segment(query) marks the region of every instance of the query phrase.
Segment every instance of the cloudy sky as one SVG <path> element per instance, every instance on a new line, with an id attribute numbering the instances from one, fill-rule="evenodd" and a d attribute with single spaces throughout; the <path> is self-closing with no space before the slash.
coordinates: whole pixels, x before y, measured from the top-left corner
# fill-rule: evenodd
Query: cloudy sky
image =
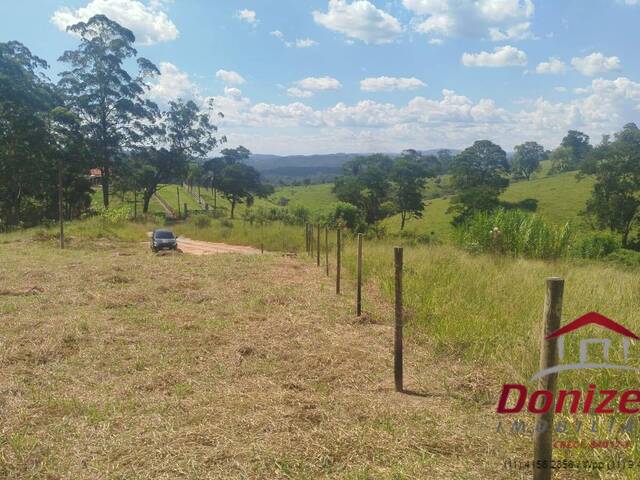
<path id="1" fill-rule="evenodd" d="M 637 53 L 640 0 L 176 0 L 26 0 L 0 3 L 0 41 L 18 40 L 51 63 L 52 79 L 64 67 L 55 61 L 63 50 L 75 47 L 77 39 L 65 32 L 66 26 L 102 12 L 135 32 L 139 53 L 155 62 L 162 72 L 148 94 L 161 105 L 178 96 L 204 102 L 213 97 L 216 107 L 226 115 L 219 125 L 232 146 L 242 144 L 257 153 L 295 154 L 345 152 L 392 152 L 407 148 L 461 148 L 478 139 L 491 139 L 509 150 L 516 144 L 533 139 L 552 149 L 570 127 L 585 131 L 595 140 L 631 121 L 640 121 L 640 58 Z"/>

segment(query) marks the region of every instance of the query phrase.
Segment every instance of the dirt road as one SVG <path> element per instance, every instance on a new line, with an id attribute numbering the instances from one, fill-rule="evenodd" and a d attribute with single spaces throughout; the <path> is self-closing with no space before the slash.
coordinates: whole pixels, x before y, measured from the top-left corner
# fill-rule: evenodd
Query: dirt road
<path id="1" fill-rule="evenodd" d="M 261 253 L 259 249 L 247 246 L 230 245 L 222 243 L 217 243 L 193 240 L 182 236 L 178 237 L 178 247 L 182 252 L 195 255 L 207 255 L 223 253 L 237 253 L 249 255 Z"/>

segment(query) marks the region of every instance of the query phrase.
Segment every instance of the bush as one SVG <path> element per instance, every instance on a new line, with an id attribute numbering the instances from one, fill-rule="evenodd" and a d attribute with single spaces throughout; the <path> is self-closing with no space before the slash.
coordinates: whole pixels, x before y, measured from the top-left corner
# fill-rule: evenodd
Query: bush
<path id="1" fill-rule="evenodd" d="M 211 218 L 205 215 L 197 215 L 191 218 L 191 222 L 193 223 L 196 228 L 206 228 L 210 226 L 211 226 Z"/>
<path id="2" fill-rule="evenodd" d="M 366 228 L 360 211 L 357 207 L 349 203 L 343 202 L 336 202 L 332 210 L 325 215 L 324 222 L 331 228 L 336 228 L 340 225 L 345 226 L 352 231 L 362 231 Z"/>
<path id="3" fill-rule="evenodd" d="M 115 208 L 99 208 L 96 212 L 101 222 L 111 224 L 117 224 L 126 221 L 132 217 L 132 208 L 126 205 Z"/>
<path id="4" fill-rule="evenodd" d="M 574 251 L 575 255 L 581 258 L 594 259 L 601 259 L 620 249 L 621 247 L 620 240 L 614 235 L 608 232 L 599 232 L 590 235 L 582 239 L 576 246 Z"/>
<path id="5" fill-rule="evenodd" d="M 631 268 L 635 269 L 640 268 L 640 252 L 637 251 L 619 248 L 619 249 L 613 252 L 606 256 L 606 260 L 622 266 Z"/>
<path id="6" fill-rule="evenodd" d="M 568 252 L 572 235 L 572 230 L 569 224 L 559 227 L 548 224 L 538 216 L 515 210 L 499 209 L 491 213 L 485 212 L 478 213 L 472 217 L 456 229 L 456 240 L 464 248 L 472 252 L 489 252 L 543 259 L 557 258 L 565 256 Z"/>
<path id="7" fill-rule="evenodd" d="M 233 228 L 234 224 L 232 223 L 234 222 L 229 219 L 224 218 L 219 221 L 220 226 L 226 228 Z"/>

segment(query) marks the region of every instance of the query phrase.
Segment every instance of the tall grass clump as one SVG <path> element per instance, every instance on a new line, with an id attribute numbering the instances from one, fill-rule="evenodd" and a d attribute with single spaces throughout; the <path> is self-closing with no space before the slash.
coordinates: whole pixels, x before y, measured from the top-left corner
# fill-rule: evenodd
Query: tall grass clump
<path id="1" fill-rule="evenodd" d="M 539 259 L 552 259 L 564 257 L 568 254 L 573 234 L 572 228 L 569 223 L 559 226 L 549 224 L 536 215 L 516 210 L 499 209 L 492 212 L 481 212 L 477 214 L 456 230 L 457 243 L 467 250 L 474 253 L 493 253 Z"/>

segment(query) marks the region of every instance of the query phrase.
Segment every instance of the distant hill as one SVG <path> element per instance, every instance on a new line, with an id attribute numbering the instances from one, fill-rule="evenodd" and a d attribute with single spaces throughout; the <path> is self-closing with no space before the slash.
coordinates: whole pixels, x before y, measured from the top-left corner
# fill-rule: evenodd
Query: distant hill
<path id="1" fill-rule="evenodd" d="M 368 155 L 361 153 L 336 153 L 330 154 L 296 155 L 284 156 L 261 154 L 252 154 L 247 163 L 257 169 L 266 180 L 273 182 L 281 181 L 288 182 L 308 179 L 315 183 L 330 181 L 341 173 L 342 164 L 359 156 Z M 442 149 L 432 149 L 421 152 L 426 155 L 435 154 Z M 396 157 L 400 153 L 386 153 L 392 157 Z M 450 150 L 454 154 L 458 152 L 454 150 Z"/>

